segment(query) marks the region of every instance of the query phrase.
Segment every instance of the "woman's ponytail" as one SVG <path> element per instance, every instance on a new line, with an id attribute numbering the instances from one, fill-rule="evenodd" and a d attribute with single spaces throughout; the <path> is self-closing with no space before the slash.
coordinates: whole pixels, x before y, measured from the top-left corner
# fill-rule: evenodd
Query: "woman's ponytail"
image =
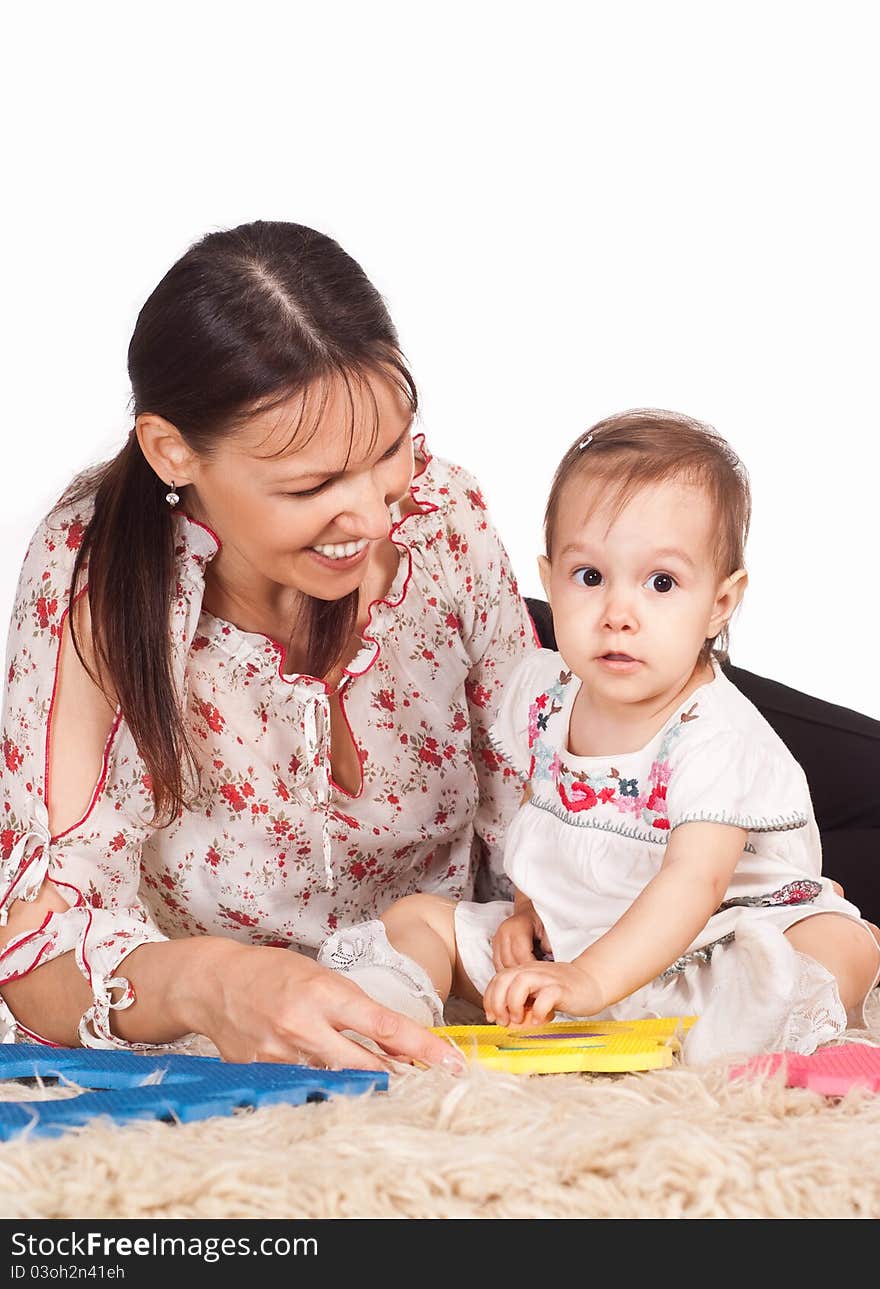
<path id="1" fill-rule="evenodd" d="M 195 770 L 195 760 L 187 740 L 174 679 L 171 643 L 168 627 L 170 606 L 176 590 L 174 514 L 164 497 L 168 490 L 146 461 L 134 430 L 114 460 L 78 481 L 62 498 L 58 507 L 94 497 L 94 510 L 76 557 L 70 589 L 70 600 L 87 583 L 93 651 L 99 674 L 92 673 L 76 633 L 73 613 L 69 619 L 74 648 L 97 684 L 120 705 L 131 734 L 145 763 L 155 805 L 155 824 L 168 824 L 185 805 L 189 779 L 185 767 Z"/>

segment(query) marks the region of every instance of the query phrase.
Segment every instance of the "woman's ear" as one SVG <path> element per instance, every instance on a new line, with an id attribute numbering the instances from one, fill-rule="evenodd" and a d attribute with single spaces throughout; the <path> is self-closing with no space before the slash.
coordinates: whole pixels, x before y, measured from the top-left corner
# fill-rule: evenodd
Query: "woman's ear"
<path id="1" fill-rule="evenodd" d="M 729 621 L 742 599 L 748 583 L 748 575 L 745 569 L 741 568 L 722 581 L 718 588 L 707 632 L 707 638 L 714 638 Z"/>
<path id="2" fill-rule="evenodd" d="M 153 413 L 143 413 L 136 418 L 135 431 L 142 451 L 146 459 L 159 478 L 168 485 L 183 486 L 192 482 L 192 466 L 196 456 L 172 423 Z"/>
<path id="3" fill-rule="evenodd" d="M 538 564 L 539 574 L 547 602 L 552 608 L 552 604 L 550 591 L 551 577 L 551 565 L 549 559 L 543 554 L 538 557 Z"/>

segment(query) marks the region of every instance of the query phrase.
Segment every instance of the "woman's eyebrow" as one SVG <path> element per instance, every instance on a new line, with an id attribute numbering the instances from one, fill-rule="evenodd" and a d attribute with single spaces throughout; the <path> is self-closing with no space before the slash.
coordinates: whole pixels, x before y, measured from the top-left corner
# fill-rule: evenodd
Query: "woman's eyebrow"
<path id="1" fill-rule="evenodd" d="M 319 479 L 326 481 L 338 478 L 345 474 L 347 470 L 343 469 L 335 471 L 313 470 L 298 475 L 286 476 L 284 478 L 271 480 L 273 485 L 284 485 L 290 483 L 298 483 L 304 480 Z M 380 456 L 399 447 L 410 432 L 415 418 L 412 417 L 405 428 L 393 443 L 384 448 Z"/>

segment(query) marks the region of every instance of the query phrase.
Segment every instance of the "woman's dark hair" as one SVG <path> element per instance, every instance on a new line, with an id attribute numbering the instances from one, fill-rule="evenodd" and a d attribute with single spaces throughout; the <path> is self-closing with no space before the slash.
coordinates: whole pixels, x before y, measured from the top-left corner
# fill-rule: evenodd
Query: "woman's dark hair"
<path id="1" fill-rule="evenodd" d="M 371 374 L 391 378 L 417 412 L 417 393 L 383 299 L 357 263 L 330 237 L 292 222 L 258 221 L 203 236 L 171 267 L 141 308 L 127 352 L 134 416 L 152 412 L 172 423 L 192 450 L 207 456 L 222 438 L 259 413 L 340 377 L 347 391 L 354 425 L 353 382 L 368 390 Z M 151 470 L 133 428 L 117 457 L 75 479 L 55 508 L 95 499 L 73 571 L 69 603 L 87 580 L 96 675 L 84 658 L 71 612 L 69 620 L 74 647 L 95 681 L 115 695 L 151 778 L 157 824 L 170 822 L 186 805 L 189 777 L 197 768 L 183 721 L 172 666 L 169 612 L 175 589 L 174 517 L 164 498 L 169 486 Z M 338 661 L 357 621 L 358 591 L 336 602 L 307 598 L 292 631 L 304 650 L 306 672 L 322 677 Z"/>

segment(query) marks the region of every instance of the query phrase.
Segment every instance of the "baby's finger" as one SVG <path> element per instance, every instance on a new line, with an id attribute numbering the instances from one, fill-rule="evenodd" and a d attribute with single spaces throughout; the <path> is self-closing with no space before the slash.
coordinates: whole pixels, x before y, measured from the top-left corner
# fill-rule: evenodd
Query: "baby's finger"
<path id="1" fill-rule="evenodd" d="M 507 967 L 514 967 L 522 965 L 534 959 L 531 950 L 531 941 L 527 933 L 514 933 L 509 936 L 504 947 L 502 966 Z"/>
<path id="2" fill-rule="evenodd" d="M 520 971 L 513 979 L 507 993 L 507 1007 L 513 1025 L 521 1025 L 525 1023 L 526 1011 L 534 989 L 540 985 L 540 978 L 536 979 L 534 973 L 527 971 Z"/>
<path id="3" fill-rule="evenodd" d="M 508 1021 L 506 999 L 508 976 L 499 974 L 494 977 L 485 991 L 483 999 L 483 1006 L 488 1021 L 493 1024 L 506 1025 Z"/>
<path id="4" fill-rule="evenodd" d="M 493 963 L 496 971 L 499 971 L 510 964 L 510 952 L 508 946 L 510 937 L 508 932 L 503 933 L 499 932 L 492 945 Z"/>
<path id="5" fill-rule="evenodd" d="M 559 988 L 553 984 L 540 988 L 534 995 L 530 1008 L 532 1020 L 538 1024 L 542 1024 L 553 1017 L 559 1001 Z"/>

